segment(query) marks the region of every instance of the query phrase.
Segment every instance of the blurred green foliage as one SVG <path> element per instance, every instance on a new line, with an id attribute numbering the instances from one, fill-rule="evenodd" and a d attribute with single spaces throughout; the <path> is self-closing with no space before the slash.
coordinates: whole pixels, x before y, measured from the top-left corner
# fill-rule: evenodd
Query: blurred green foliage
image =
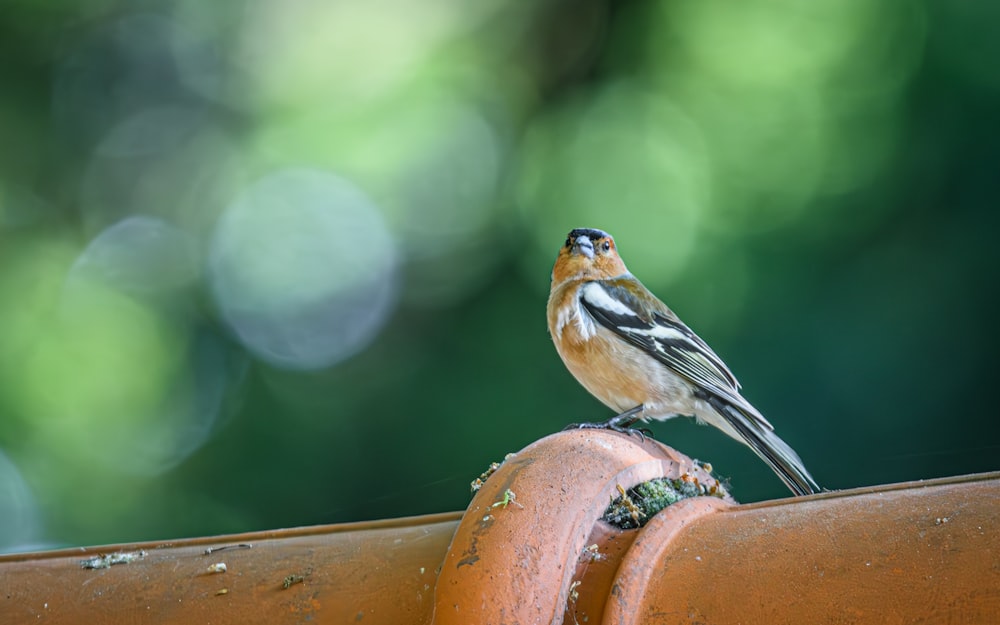
<path id="1" fill-rule="evenodd" d="M 0 550 L 166 538 L 426 513 L 465 507 L 469 483 L 486 465 L 571 422 L 611 416 L 565 372 L 546 334 L 544 315 L 550 265 L 569 228 L 594 226 L 614 233 L 628 265 L 722 355 L 744 383 L 744 390 L 828 489 L 999 469 L 1000 433 L 989 389 L 995 377 L 1000 139 L 1000 11 L 987 3 L 938 3 L 895 0 L 636 0 L 328 3 L 317 0 L 208 3 L 186 0 L 7 2 L 0 32 L 0 409 Z M 788 494 L 747 448 L 682 418 L 653 427 L 660 440 L 712 463 L 743 502 Z"/>

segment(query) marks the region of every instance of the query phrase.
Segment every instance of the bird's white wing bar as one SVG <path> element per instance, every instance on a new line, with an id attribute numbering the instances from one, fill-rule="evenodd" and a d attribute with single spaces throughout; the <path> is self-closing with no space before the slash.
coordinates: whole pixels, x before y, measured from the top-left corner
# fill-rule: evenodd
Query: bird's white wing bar
<path id="1" fill-rule="evenodd" d="M 612 314 L 628 317 L 636 317 L 637 313 L 620 300 L 615 298 L 602 286 L 600 282 L 588 282 L 580 288 L 581 300 L 590 305 L 601 309 L 607 311 Z"/>

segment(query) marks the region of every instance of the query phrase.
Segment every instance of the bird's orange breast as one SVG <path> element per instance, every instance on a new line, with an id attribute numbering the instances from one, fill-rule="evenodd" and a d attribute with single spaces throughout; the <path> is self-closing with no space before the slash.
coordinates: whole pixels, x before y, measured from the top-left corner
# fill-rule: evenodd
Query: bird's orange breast
<path id="1" fill-rule="evenodd" d="M 653 379 L 662 368 L 660 364 L 639 350 L 625 342 L 591 318 L 578 301 L 579 284 L 554 289 L 549 301 L 548 314 L 549 329 L 558 353 L 568 369 L 581 384 L 604 404 L 617 411 L 623 411 L 647 402 L 656 394 L 657 380 Z"/>

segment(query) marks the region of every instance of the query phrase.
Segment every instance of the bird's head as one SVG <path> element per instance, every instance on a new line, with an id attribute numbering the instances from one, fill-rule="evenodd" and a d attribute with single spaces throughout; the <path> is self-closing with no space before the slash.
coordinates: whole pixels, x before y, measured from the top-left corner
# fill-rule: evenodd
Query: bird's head
<path id="1" fill-rule="evenodd" d="M 560 283 L 567 279 L 580 279 L 589 280 L 614 278 L 627 273 L 627 269 L 618 254 L 615 243 L 611 235 L 601 230 L 581 228 L 570 231 L 564 244 L 559 253 L 553 269 L 552 278 L 554 284 Z"/>

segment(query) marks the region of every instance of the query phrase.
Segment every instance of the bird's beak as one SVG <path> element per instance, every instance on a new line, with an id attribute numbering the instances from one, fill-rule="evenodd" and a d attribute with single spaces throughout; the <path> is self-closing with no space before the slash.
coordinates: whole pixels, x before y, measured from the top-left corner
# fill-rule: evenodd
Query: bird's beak
<path id="1" fill-rule="evenodd" d="M 580 235 L 575 238 L 571 250 L 572 253 L 580 254 L 585 256 L 589 259 L 592 259 L 594 255 L 594 245 L 588 237 L 584 235 Z"/>

